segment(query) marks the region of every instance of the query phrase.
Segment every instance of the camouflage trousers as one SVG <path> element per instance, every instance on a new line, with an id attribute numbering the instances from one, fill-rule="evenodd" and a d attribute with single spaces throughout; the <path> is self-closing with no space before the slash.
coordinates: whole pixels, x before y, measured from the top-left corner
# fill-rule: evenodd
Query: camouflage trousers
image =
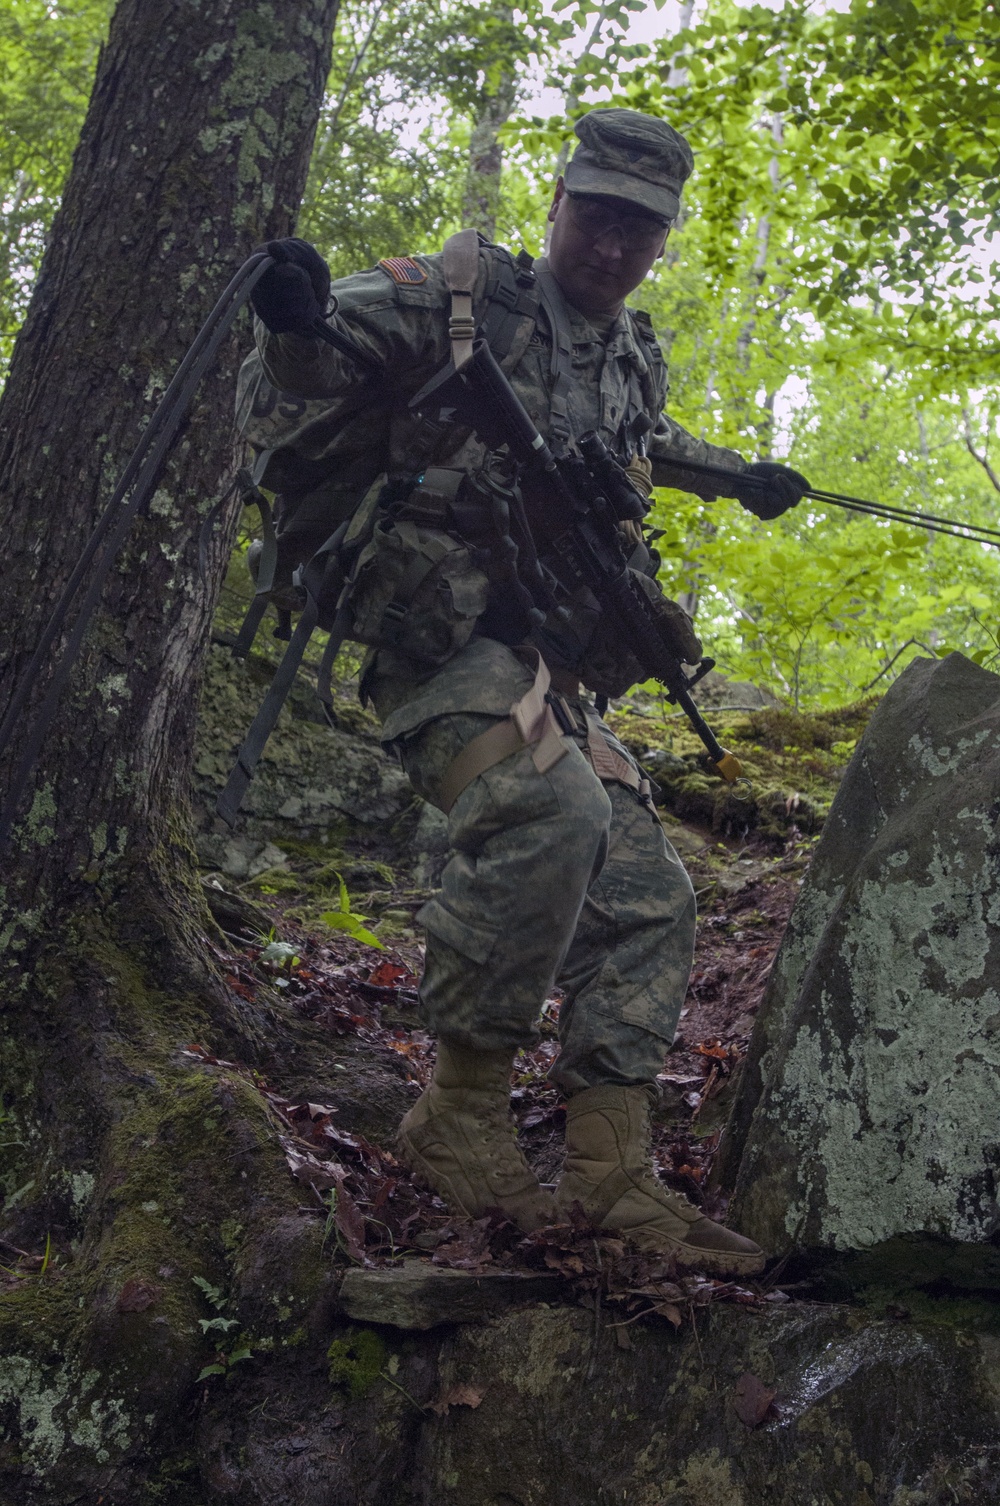
<path id="1" fill-rule="evenodd" d="M 561 1049 L 550 1075 L 566 1096 L 600 1084 L 634 1084 L 654 1081 L 675 1031 L 692 963 L 696 909 L 691 882 L 652 811 L 632 791 L 617 783 L 602 784 L 581 751 L 578 741 L 566 736 L 567 752 L 546 774 L 537 772 L 527 747 L 479 775 L 459 796 L 448 817 L 452 854 L 443 873 L 441 891 L 417 915 L 428 936 L 425 967 L 420 989 L 421 1011 L 428 1028 L 457 1046 L 512 1050 L 536 1042 L 539 1013 L 554 984 L 564 992 L 559 1021 Z M 460 749 L 499 718 L 457 711 L 438 716 L 394 744 L 416 791 L 433 804 L 445 772 Z M 627 753 L 602 723 L 604 738 L 624 757 Z"/>

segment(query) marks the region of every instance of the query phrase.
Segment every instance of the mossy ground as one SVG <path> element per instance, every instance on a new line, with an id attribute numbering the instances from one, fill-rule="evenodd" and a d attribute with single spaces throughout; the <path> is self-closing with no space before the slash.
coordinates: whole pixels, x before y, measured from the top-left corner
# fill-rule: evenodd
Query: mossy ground
<path id="1" fill-rule="evenodd" d="M 705 711 L 707 721 L 724 747 L 738 756 L 748 785 L 726 786 L 708 770 L 704 746 L 686 719 L 674 713 L 668 704 L 639 696 L 607 715 L 611 727 L 662 787 L 664 807 L 684 821 L 707 827 L 719 835 L 754 837 L 780 847 L 794 828 L 805 835 L 819 832 L 845 768 L 878 700 L 872 697 L 840 710 L 809 714 L 775 707 L 747 713 Z"/>

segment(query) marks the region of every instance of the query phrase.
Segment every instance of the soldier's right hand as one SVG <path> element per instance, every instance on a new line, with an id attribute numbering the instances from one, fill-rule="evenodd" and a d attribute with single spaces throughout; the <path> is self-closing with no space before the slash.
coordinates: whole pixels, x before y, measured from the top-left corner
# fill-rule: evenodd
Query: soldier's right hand
<path id="1" fill-rule="evenodd" d="M 326 314 L 330 295 L 331 277 L 329 267 L 313 246 L 297 237 L 267 242 L 255 249 L 271 256 L 275 263 L 261 278 L 249 297 L 256 314 L 273 334 L 295 333 L 310 337 L 314 321 Z"/>

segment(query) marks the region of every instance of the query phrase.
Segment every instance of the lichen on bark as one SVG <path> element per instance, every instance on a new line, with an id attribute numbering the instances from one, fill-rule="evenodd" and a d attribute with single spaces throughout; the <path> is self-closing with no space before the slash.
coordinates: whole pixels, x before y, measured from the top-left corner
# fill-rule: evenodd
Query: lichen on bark
<path id="1" fill-rule="evenodd" d="M 232 464 L 230 412 L 236 369 L 249 331 L 244 323 L 224 345 L 146 509 L 107 577 L 96 614 L 22 804 L 5 862 L 0 914 L 1 1237 L 12 1246 L 52 1257 L 0 1291 L 0 1493 L 6 1502 L 140 1499 L 209 1351 L 195 1275 L 222 1291 L 252 1342 L 279 1350 L 305 1325 L 331 1278 L 314 1223 L 303 1219 L 259 1090 L 242 1075 L 211 1070 L 182 1054 L 193 1039 L 250 1064 L 297 1034 L 278 1001 L 250 1004 L 227 987 L 206 940 L 219 941 L 197 880 L 187 793 L 199 672 L 236 518 L 228 504 L 199 564 L 198 534 Z M 10 555 L 0 636 L 0 710 L 8 704 L 40 633 L 152 409 L 214 300 L 255 243 L 292 231 L 325 81 L 336 0 L 277 7 L 265 0 L 120 0 L 99 66 L 87 119 L 2 399 L 0 504 Z M 29 727 L 51 673 L 43 671 L 21 719 Z"/>

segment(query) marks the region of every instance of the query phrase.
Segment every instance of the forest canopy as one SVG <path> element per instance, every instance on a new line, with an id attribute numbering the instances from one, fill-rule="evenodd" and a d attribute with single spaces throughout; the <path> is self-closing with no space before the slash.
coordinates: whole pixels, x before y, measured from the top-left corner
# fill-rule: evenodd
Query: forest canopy
<path id="1" fill-rule="evenodd" d="M 392 254 L 436 250 L 451 231 L 469 222 L 507 244 L 541 251 L 552 179 L 565 157 L 574 118 L 595 104 L 622 104 L 662 114 L 690 137 L 697 165 L 664 258 L 635 302 L 649 309 L 671 365 L 671 412 L 693 431 L 752 455 L 787 459 L 819 486 L 993 525 L 1000 496 L 997 287 L 1000 198 L 1000 22 L 995 4 L 856 0 L 840 9 L 788 0 L 780 7 L 583 0 L 517 6 L 418 0 L 344 0 L 338 13 L 332 67 L 298 230 L 327 255 L 337 276 Z M 665 586 L 697 610 L 698 629 L 725 671 L 804 705 L 843 703 L 890 682 L 914 653 L 961 651 L 990 666 L 1000 651 L 993 609 L 1000 573 L 993 549 L 805 503 L 775 524 L 759 524 L 735 506 L 662 491 L 655 499 Z M 82 122 L 112 0 L 0 0 L 0 358 L 8 360 Z"/>

